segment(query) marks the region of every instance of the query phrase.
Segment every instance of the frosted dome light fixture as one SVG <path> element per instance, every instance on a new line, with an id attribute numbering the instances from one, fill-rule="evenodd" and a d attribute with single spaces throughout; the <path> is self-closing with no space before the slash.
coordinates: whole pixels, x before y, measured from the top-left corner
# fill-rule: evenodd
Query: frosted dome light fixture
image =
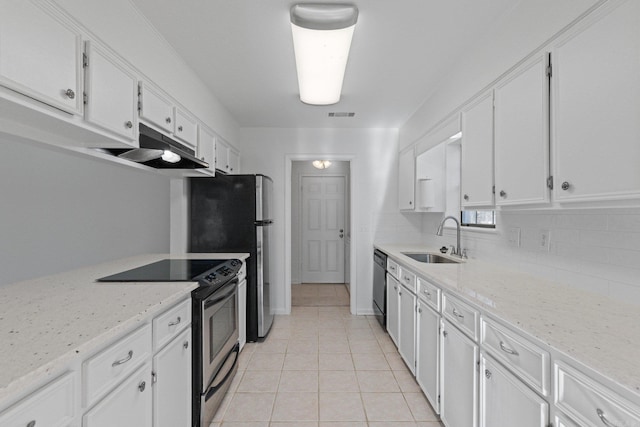
<path id="1" fill-rule="evenodd" d="M 293 5 L 290 10 L 290 16 L 300 95 L 301 102 L 313 105 L 330 105 L 339 102 L 351 43 L 358 16 L 358 10 L 355 5 L 345 4 L 327 4 L 308 3 Z"/>
<path id="2" fill-rule="evenodd" d="M 312 164 L 313 166 L 318 169 L 326 169 L 330 167 L 331 163 L 330 161 L 326 160 L 316 160 L 312 162 Z"/>

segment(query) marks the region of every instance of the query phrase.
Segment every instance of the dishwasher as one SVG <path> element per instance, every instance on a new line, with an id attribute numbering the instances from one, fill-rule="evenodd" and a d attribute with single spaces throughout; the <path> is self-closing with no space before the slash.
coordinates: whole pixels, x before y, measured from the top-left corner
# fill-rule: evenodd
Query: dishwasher
<path id="1" fill-rule="evenodd" d="M 378 249 L 374 249 L 373 280 L 373 307 L 374 313 L 383 328 L 386 329 L 386 273 L 387 255 Z"/>

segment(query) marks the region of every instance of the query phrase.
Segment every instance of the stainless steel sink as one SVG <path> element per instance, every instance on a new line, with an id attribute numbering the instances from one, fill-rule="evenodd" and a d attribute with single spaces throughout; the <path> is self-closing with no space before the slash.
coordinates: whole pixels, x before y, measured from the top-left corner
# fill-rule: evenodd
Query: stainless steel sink
<path id="1" fill-rule="evenodd" d="M 416 253 L 402 252 L 402 254 L 407 256 L 419 262 L 426 263 L 458 263 L 462 262 L 453 259 L 441 256 L 436 254 L 424 253 Z"/>

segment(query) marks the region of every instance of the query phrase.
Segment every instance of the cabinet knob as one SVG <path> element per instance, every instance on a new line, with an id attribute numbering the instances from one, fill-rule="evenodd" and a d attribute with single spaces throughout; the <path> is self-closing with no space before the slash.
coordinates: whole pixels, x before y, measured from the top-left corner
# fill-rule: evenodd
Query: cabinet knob
<path id="1" fill-rule="evenodd" d="M 171 121 L 171 117 L 167 117 L 166 119 L 166 123 L 171 123 L 172 119 Z"/>
<path id="2" fill-rule="evenodd" d="M 26 426 L 27 427 L 35 427 L 36 425 L 36 421 L 34 420 L 30 421 Z"/>
<path id="3" fill-rule="evenodd" d="M 189 345 L 189 342 L 187 341 L 186 340 L 183 344 L 184 349 L 188 349 Z"/>
<path id="4" fill-rule="evenodd" d="M 409 201 L 409 205 L 412 205 L 412 201 Z"/>
<path id="5" fill-rule="evenodd" d="M 489 379 L 492 377 L 492 372 L 487 369 L 485 369 L 485 376 L 488 380 Z"/>
<path id="6" fill-rule="evenodd" d="M 420 308 L 418 308 L 418 313 L 422 313 L 422 309 Z"/>
<path id="7" fill-rule="evenodd" d="M 463 197 L 465 201 L 468 201 L 469 199 L 469 197 L 466 193 Z"/>
<path id="8" fill-rule="evenodd" d="M 501 190 L 499 194 L 502 198 L 506 198 L 507 194 L 503 189 L 502 192 Z"/>
<path id="9" fill-rule="evenodd" d="M 447 331 L 443 331 L 443 336 L 446 338 L 448 336 L 448 332 Z"/>
<path id="10" fill-rule="evenodd" d="M 183 131 L 183 126 L 179 125 L 181 126 L 178 126 L 178 131 L 181 132 Z"/>
<path id="11" fill-rule="evenodd" d="M 562 190 L 566 190 L 565 191 L 570 189 L 571 188 L 571 184 L 568 182 L 566 181 L 561 184 L 561 186 Z"/>
<path id="12" fill-rule="evenodd" d="M 139 383 L 138 388 L 140 392 L 144 392 L 144 391 L 146 387 L 146 383 L 147 382 L 143 381 Z"/>
<path id="13" fill-rule="evenodd" d="M 126 128 L 130 129 L 134 126 L 133 125 L 132 121 L 127 121 L 125 124 Z"/>
<path id="14" fill-rule="evenodd" d="M 75 93 L 72 89 L 68 89 L 63 93 L 70 99 L 74 99 L 75 97 Z"/>

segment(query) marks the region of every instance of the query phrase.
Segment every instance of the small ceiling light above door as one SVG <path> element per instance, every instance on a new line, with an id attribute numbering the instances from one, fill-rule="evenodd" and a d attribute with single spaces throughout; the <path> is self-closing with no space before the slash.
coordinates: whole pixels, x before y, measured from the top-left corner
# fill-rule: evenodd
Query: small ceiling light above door
<path id="1" fill-rule="evenodd" d="M 326 169 L 330 167 L 331 163 L 330 161 L 326 160 L 316 160 L 312 162 L 312 164 L 313 166 L 318 169 Z"/>
<path id="2" fill-rule="evenodd" d="M 308 3 L 291 6 L 290 15 L 301 102 L 316 105 L 329 105 L 337 103 L 340 99 L 345 70 L 353 34 L 359 11 L 355 5 L 343 4 L 324 4 Z"/>

